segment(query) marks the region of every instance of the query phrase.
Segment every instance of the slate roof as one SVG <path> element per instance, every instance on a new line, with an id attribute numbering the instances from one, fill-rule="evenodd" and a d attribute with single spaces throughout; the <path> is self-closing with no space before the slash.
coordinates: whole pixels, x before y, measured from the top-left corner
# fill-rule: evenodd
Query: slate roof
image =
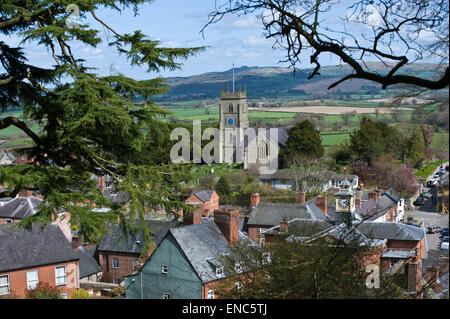
<path id="1" fill-rule="evenodd" d="M 258 225 L 273 226 L 278 225 L 280 221 L 285 220 L 287 221 L 295 218 L 310 219 L 314 219 L 306 206 L 307 205 L 293 204 L 267 203 L 260 203 L 252 209 L 248 221 L 248 225 Z"/>
<path id="2" fill-rule="evenodd" d="M 381 239 L 396 240 L 404 240 L 419 241 L 423 239 L 425 235 L 424 230 L 421 228 L 413 226 L 400 223 L 390 222 L 374 222 L 367 221 L 360 223 L 356 223 L 355 228 L 369 238 Z"/>
<path id="3" fill-rule="evenodd" d="M 214 191 L 215 190 L 193 190 L 191 194 L 192 195 L 194 195 L 199 198 L 202 202 L 206 202 L 210 200 L 212 195 L 213 195 Z"/>
<path id="4" fill-rule="evenodd" d="M 373 198 L 370 199 L 361 203 L 361 207 L 356 207 L 356 212 L 362 220 L 372 221 L 384 215 L 389 210 L 396 206 L 397 206 L 398 200 L 386 193 L 383 193 L 376 202 Z"/>
<path id="5" fill-rule="evenodd" d="M 306 202 L 305 204 L 310 215 L 311 215 L 312 219 L 319 220 L 334 220 L 335 210 L 334 206 L 327 206 L 327 215 L 325 215 L 319 207 L 317 207 L 315 199 Z"/>
<path id="6" fill-rule="evenodd" d="M 0 272 L 22 269 L 71 261 L 78 260 L 79 258 L 72 246 L 68 241 L 61 230 L 57 225 L 48 225 L 44 228 L 36 226 L 29 230 L 18 227 L 15 225 L 8 224 L 6 225 L 0 225 L 0 260 Z"/>
<path id="7" fill-rule="evenodd" d="M 283 147 L 285 146 L 289 136 L 288 131 L 288 129 L 283 127 L 278 127 L 280 128 L 262 129 L 265 130 L 260 132 L 265 132 L 266 135 L 269 140 L 271 139 L 271 130 L 275 130 L 275 134 L 277 134 L 278 141 L 278 145 Z M 244 147 L 248 147 L 252 140 L 253 139 L 249 140 L 246 135 L 245 135 L 244 142 Z M 261 129 L 255 129 L 255 138 L 257 137 L 260 131 L 259 130 Z M 244 129 L 244 135 L 245 131 Z"/>
<path id="8" fill-rule="evenodd" d="M 98 248 L 99 251 L 121 252 L 130 253 L 141 253 L 144 246 L 144 241 L 142 232 L 137 231 L 136 235 L 129 233 L 127 237 L 122 237 L 123 231 L 121 225 L 115 224 L 108 227 L 109 232 L 105 233 L 101 243 Z M 155 245 L 159 244 L 166 234 L 169 228 L 176 226 L 176 222 L 146 220 L 147 227 L 152 231 L 152 240 Z M 136 225 L 140 225 L 140 221 L 135 221 Z"/>
<path id="9" fill-rule="evenodd" d="M 340 223 L 342 224 L 327 229 L 323 231 L 318 233 L 309 239 L 307 241 L 313 241 L 318 238 L 324 236 L 328 234 L 339 240 L 341 240 L 347 244 L 356 243 L 360 245 L 379 246 L 386 242 L 384 238 L 372 238 L 368 237 L 357 229 L 353 228 L 349 228 L 345 223 Z"/>
<path id="10" fill-rule="evenodd" d="M 0 165 L 10 165 L 13 163 L 16 158 L 14 155 L 9 152 L 5 150 L 0 150 Z"/>
<path id="11" fill-rule="evenodd" d="M 406 259 L 414 257 L 416 254 L 415 250 L 409 250 L 393 249 L 389 249 L 384 252 L 383 253 L 381 257 L 386 258 Z"/>
<path id="12" fill-rule="evenodd" d="M 216 268 L 220 263 L 218 256 L 230 253 L 230 247 L 226 239 L 217 226 L 215 222 L 211 221 L 208 221 L 203 223 L 199 224 L 170 229 L 169 231 L 173 236 L 203 283 L 214 281 L 222 277 L 216 275 Z M 243 233 L 239 231 L 239 240 L 251 241 Z"/>
<path id="13" fill-rule="evenodd" d="M 298 218 L 288 221 L 288 233 L 296 236 L 303 237 L 310 237 L 315 235 L 318 233 L 331 228 L 334 227 L 331 223 L 323 220 L 319 220 L 303 219 Z M 279 224 L 263 232 L 263 234 L 279 234 L 280 230 Z"/>
<path id="14" fill-rule="evenodd" d="M 4 205 L 0 207 L 0 217 L 9 218 L 19 219 L 23 219 L 29 216 L 34 215 L 37 211 L 34 209 L 43 201 L 35 197 L 17 197 L 12 200 L 8 202 Z"/>
<path id="15" fill-rule="evenodd" d="M 79 259 L 79 269 L 80 275 L 79 273 L 80 279 L 103 271 L 101 267 L 94 256 L 96 255 L 97 246 L 89 246 L 85 247 L 81 246 L 75 251 Z"/>

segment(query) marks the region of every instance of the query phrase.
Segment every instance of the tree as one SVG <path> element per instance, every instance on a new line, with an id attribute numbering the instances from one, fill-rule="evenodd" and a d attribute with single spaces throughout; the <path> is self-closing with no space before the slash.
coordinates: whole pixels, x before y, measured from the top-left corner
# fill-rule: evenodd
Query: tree
<path id="1" fill-rule="evenodd" d="M 331 17 L 336 18 L 336 7 L 340 1 L 326 0 L 315 1 L 255 0 L 222 0 L 216 4 L 216 10 L 210 13 L 210 19 L 204 28 L 220 20 L 227 14 L 250 14 L 257 13 L 263 24 L 266 38 L 273 39 L 276 47 L 286 50 L 286 61 L 294 68 L 304 60 L 304 54 L 311 51 L 310 62 L 316 65 L 309 78 L 320 74 L 321 65 L 318 58 L 331 54 L 351 68 L 349 74 L 329 86 L 330 89 L 345 81 L 353 79 L 364 79 L 379 83 L 383 89 L 395 84 L 413 85 L 425 89 L 437 90 L 447 87 L 449 83 L 449 68 L 444 63 L 448 63 L 448 3 L 440 0 L 421 1 L 409 0 L 402 1 L 390 0 L 359 0 L 352 4 L 341 18 L 343 22 L 341 27 L 329 23 Z M 443 67 L 437 79 L 419 75 L 410 75 L 401 72 L 406 64 L 427 60 L 430 56 L 442 58 Z M 420 36 L 426 31 L 429 37 L 439 38 L 434 48 Z M 378 72 L 377 66 L 366 63 L 367 61 L 381 61 L 385 72 Z"/>
<path id="2" fill-rule="evenodd" d="M 383 154 L 393 152 L 395 148 L 395 144 L 398 134 L 397 130 L 393 127 L 383 122 L 376 122 L 367 117 L 364 117 L 361 122 L 360 127 L 350 134 L 349 139 L 349 147 L 356 158 L 368 162 L 369 164 L 375 159 Z"/>
<path id="3" fill-rule="evenodd" d="M 326 170 L 326 166 L 323 161 L 316 159 L 304 156 L 300 154 L 293 154 L 286 159 L 287 163 L 291 170 L 295 181 L 295 190 L 309 193 L 314 192 L 319 192 L 323 189 L 323 185 L 329 181 L 331 176 L 329 171 Z"/>
<path id="4" fill-rule="evenodd" d="M 144 214 L 153 207 L 163 205 L 169 213 L 173 208 L 188 207 L 175 198 L 181 182 L 189 179 L 189 167 L 167 163 L 168 157 L 156 158 L 167 146 L 169 126 L 154 118 L 168 114 L 149 99 L 153 96 L 164 93 L 167 88 L 162 78 L 138 81 L 120 74 L 101 76 L 85 61 L 76 56 L 72 47 L 76 42 L 93 48 L 105 41 L 101 36 L 103 28 L 109 33 L 108 44 L 126 58 L 132 66 L 146 67 L 149 72 L 157 72 L 162 69 L 174 70 L 183 66 L 179 61 L 200 52 L 203 48 L 165 48 L 140 31 L 122 34 L 96 16 L 99 8 L 107 8 L 120 12 L 132 8 L 137 15 L 140 6 L 150 0 L 90 0 L 77 2 L 81 19 L 90 16 L 99 24 L 92 26 L 86 24 L 70 25 L 70 10 L 66 10 L 67 1 L 5 1 L 0 7 L 0 33 L 15 37 L 21 43 L 36 42 L 48 49 L 55 62 L 53 68 L 30 64 L 22 47 L 13 47 L 0 40 L 0 107 L 4 110 L 11 106 L 23 106 L 23 118 L 9 117 L 0 120 L 0 130 L 13 126 L 17 127 L 33 140 L 34 145 L 24 151 L 33 160 L 32 164 L 0 168 L 0 182 L 8 185 L 8 191 L 3 196 L 14 196 L 22 189 L 39 190 L 44 198 L 38 213 L 22 221 L 21 225 L 26 226 L 38 222 L 50 222 L 53 212 L 63 210 L 71 213 L 71 224 L 79 226 L 80 234 L 85 241 L 97 242 L 109 222 L 116 221 L 119 215 L 123 227 L 130 230 L 135 224 L 127 222 L 137 216 L 143 220 Z M 111 175 L 118 190 L 129 192 L 131 205 L 126 209 L 106 200 L 97 189 L 93 175 Z M 102 214 L 90 213 L 94 205 L 112 208 L 110 212 Z M 141 222 L 147 245 L 144 250 L 148 249 L 151 236 L 144 223 Z M 28 122 L 33 121 L 41 126 L 41 132 L 34 132 Z M 137 95 L 144 97 L 144 103 L 134 104 Z M 76 206 L 77 202 L 87 205 Z"/>
<path id="5" fill-rule="evenodd" d="M 220 196 L 225 196 L 229 195 L 230 191 L 230 186 L 228 180 L 225 176 L 221 176 L 217 183 L 215 187 L 215 189 Z"/>
<path id="6" fill-rule="evenodd" d="M 319 131 L 317 131 L 311 122 L 306 120 L 300 123 L 296 123 L 289 131 L 289 137 L 286 143 L 286 147 L 280 151 L 281 158 L 285 161 L 289 156 L 294 156 L 298 155 L 307 157 L 312 158 L 321 158 L 324 154 L 324 148 L 322 145 L 321 137 Z"/>
<path id="7" fill-rule="evenodd" d="M 417 167 L 415 168 L 420 167 L 425 159 L 424 146 L 424 140 L 422 134 L 419 130 L 415 129 L 412 133 L 408 141 L 408 149 L 409 153 L 408 156 L 412 166 Z"/>
<path id="8" fill-rule="evenodd" d="M 350 119 L 354 117 L 357 114 L 356 111 L 348 111 L 350 112 L 346 112 L 342 114 L 342 117 L 345 125 L 348 126 L 350 122 Z"/>

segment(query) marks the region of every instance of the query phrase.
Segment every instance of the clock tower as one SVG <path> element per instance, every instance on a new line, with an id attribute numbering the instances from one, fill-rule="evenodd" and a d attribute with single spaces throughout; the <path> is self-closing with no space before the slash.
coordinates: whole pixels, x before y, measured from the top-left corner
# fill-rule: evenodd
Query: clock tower
<path id="1" fill-rule="evenodd" d="M 355 203 L 355 195 L 356 193 L 352 190 L 350 188 L 352 184 L 346 179 L 340 184 L 341 188 L 339 192 L 335 194 L 336 198 L 336 222 L 341 223 L 343 222 L 350 226 L 355 217 L 355 212 L 356 208 Z"/>
<path id="2" fill-rule="evenodd" d="M 242 92 L 240 86 L 239 87 L 237 92 L 230 92 L 228 87 L 226 92 L 221 88 L 221 97 L 219 109 L 220 111 L 220 116 L 219 129 L 220 133 L 219 140 L 220 144 L 219 151 L 220 151 L 219 160 L 221 163 L 225 162 L 229 163 L 234 162 L 241 162 L 237 155 L 241 152 L 242 156 L 244 156 L 244 145 L 238 142 L 243 138 L 245 129 L 249 127 L 248 114 L 248 108 L 246 96 L 246 87 Z"/>

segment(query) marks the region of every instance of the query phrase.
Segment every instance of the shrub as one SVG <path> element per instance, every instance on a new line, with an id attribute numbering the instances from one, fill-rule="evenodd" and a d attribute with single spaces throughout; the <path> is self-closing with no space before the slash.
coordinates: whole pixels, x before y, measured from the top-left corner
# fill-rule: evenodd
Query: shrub
<path id="1" fill-rule="evenodd" d="M 74 290 L 70 299 L 91 299 L 92 297 L 88 292 L 82 289 L 76 289 L 78 290 Z"/>
<path id="2" fill-rule="evenodd" d="M 39 282 L 36 288 L 34 289 L 28 290 L 26 293 L 25 299 L 61 299 L 61 295 L 59 291 L 55 286 L 51 286 L 49 283 L 45 282 Z"/>

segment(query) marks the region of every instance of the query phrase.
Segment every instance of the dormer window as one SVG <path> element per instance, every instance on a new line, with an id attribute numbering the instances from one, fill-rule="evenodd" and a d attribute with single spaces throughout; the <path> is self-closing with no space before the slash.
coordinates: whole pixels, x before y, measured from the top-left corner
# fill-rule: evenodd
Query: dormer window
<path id="1" fill-rule="evenodd" d="M 266 252 L 262 254 L 262 261 L 263 265 L 267 264 L 271 262 L 271 256 L 269 252 Z"/>
<path id="2" fill-rule="evenodd" d="M 238 263 L 236 263 L 235 266 L 235 271 L 238 273 L 242 273 L 242 268 L 240 264 Z"/>
<path id="3" fill-rule="evenodd" d="M 224 272 L 224 268 L 223 266 L 221 267 L 217 267 L 216 270 L 216 274 L 218 277 L 222 277 L 224 275 L 223 270 Z"/>

